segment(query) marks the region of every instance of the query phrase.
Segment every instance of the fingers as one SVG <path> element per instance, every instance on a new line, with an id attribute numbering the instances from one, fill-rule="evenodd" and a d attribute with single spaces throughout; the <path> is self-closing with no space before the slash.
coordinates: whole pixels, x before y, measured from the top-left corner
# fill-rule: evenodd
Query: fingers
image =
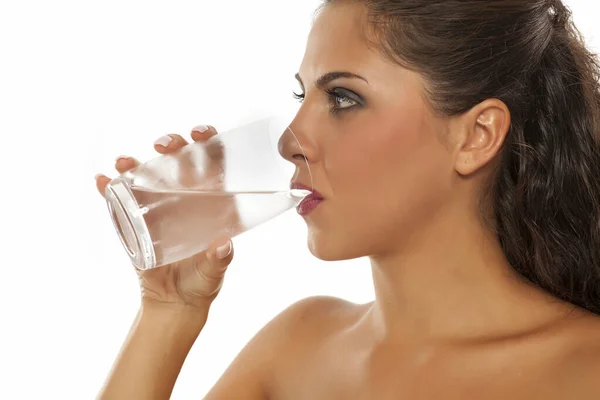
<path id="1" fill-rule="evenodd" d="M 96 182 L 96 187 L 99 193 L 104 197 L 104 195 L 106 187 L 111 180 L 111 179 L 102 174 L 99 174 L 95 176 Z"/>
<path id="2" fill-rule="evenodd" d="M 141 163 L 134 158 L 126 156 L 120 156 L 116 159 L 115 166 L 116 170 L 121 174 L 130 170 L 138 166 Z M 96 183 L 96 187 L 99 193 L 104 197 L 106 187 L 112 179 L 103 174 L 97 174 L 95 177 Z"/>
<path id="3" fill-rule="evenodd" d="M 188 144 L 188 141 L 178 134 L 168 134 L 157 139 L 154 144 L 155 150 L 161 154 L 168 154 L 176 151 Z M 192 129 L 191 136 L 194 141 L 198 142 L 205 141 L 216 135 L 217 131 L 214 127 L 205 125 L 199 125 Z M 116 170 L 121 174 L 126 172 L 140 165 L 140 162 L 134 158 L 126 156 L 121 156 L 116 159 L 115 166 Z M 96 188 L 103 197 L 106 187 L 112 179 L 99 173 L 96 177 Z"/>
<path id="4" fill-rule="evenodd" d="M 130 170 L 138 166 L 141 163 L 134 158 L 126 156 L 121 156 L 116 159 L 115 166 L 116 170 L 121 174 Z"/>
<path id="5" fill-rule="evenodd" d="M 193 186 L 197 187 L 200 182 L 206 183 L 220 174 L 221 168 L 220 162 L 216 172 L 213 170 L 214 164 L 211 160 L 210 154 L 213 150 L 213 146 L 209 146 L 204 149 L 208 154 L 210 156 L 204 161 L 206 165 L 202 168 L 196 168 L 190 169 L 188 174 L 185 175 L 186 182 Z M 191 136 L 194 142 L 205 142 L 216 135 L 218 134 L 215 128 L 209 125 L 198 125 L 192 129 Z M 196 161 L 190 159 L 188 162 L 193 163 Z"/>
<path id="6" fill-rule="evenodd" d="M 188 144 L 188 143 L 181 135 L 175 134 L 170 134 L 161 137 L 154 142 L 154 147 L 157 152 L 161 154 L 166 154 L 171 153 L 175 151 Z"/>
<path id="7" fill-rule="evenodd" d="M 162 154 L 166 154 L 175 151 L 189 143 L 181 135 L 175 134 L 170 134 L 161 137 L 155 141 L 154 146 L 157 151 Z M 216 135 L 217 131 L 214 127 L 206 125 L 198 125 L 192 129 L 191 136 L 194 141 L 205 141 Z"/>
<path id="8" fill-rule="evenodd" d="M 191 136 L 194 141 L 198 142 L 205 141 L 216 135 L 218 133 L 214 127 L 205 125 L 199 125 L 192 129 Z"/>
<path id="9" fill-rule="evenodd" d="M 224 157 L 224 151 L 221 143 L 216 142 L 212 145 L 205 148 L 206 151 L 209 157 L 205 160 L 204 172 L 205 176 L 212 177 L 214 178 L 220 176 L 222 171 L 223 166 L 222 164 Z M 200 125 L 192 129 L 191 136 L 195 142 L 203 142 L 218 134 L 217 130 L 212 126 L 208 125 Z M 195 180 L 199 180 L 197 176 Z"/>

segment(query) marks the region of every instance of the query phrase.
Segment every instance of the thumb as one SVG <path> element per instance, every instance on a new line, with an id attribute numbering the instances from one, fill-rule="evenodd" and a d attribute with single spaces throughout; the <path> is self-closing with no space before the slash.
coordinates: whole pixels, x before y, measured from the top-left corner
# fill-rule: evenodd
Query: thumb
<path id="1" fill-rule="evenodd" d="M 183 266 L 180 271 L 180 288 L 184 294 L 194 297 L 213 299 L 221 289 L 225 273 L 233 257 L 233 244 L 229 238 L 220 238 L 213 242 L 206 251 L 195 256 L 190 260 L 192 265 Z"/>
<path id="2" fill-rule="evenodd" d="M 230 263 L 233 257 L 233 246 L 232 242 L 230 238 L 223 237 L 214 241 L 209 247 L 206 253 L 206 257 L 213 270 L 218 271 L 226 269 Z"/>

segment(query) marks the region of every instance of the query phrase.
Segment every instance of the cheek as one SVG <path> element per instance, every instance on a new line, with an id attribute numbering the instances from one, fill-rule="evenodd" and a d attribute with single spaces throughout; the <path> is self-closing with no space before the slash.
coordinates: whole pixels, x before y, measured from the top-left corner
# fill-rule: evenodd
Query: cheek
<path id="1" fill-rule="evenodd" d="M 437 139 L 436 133 L 430 124 L 408 113 L 405 115 L 395 116 L 393 121 L 375 120 L 367 124 L 357 125 L 350 130 L 346 130 L 343 137 L 339 138 L 336 148 L 329 152 L 325 166 L 334 194 L 344 195 L 361 193 L 365 194 L 367 188 L 380 194 L 382 191 L 390 194 L 405 192 L 406 187 L 427 184 L 418 180 L 426 177 L 435 178 L 436 173 L 442 167 L 447 151 Z"/>
<path id="2" fill-rule="evenodd" d="M 393 121 L 373 121 L 359 131 L 357 127 L 341 140 L 338 149 L 328 159 L 327 174 L 336 202 L 338 219 L 344 230 L 358 235 L 362 232 L 369 232 L 369 236 L 374 232 L 389 233 L 389 229 L 396 229 L 399 224 L 405 225 L 409 218 L 420 218 L 419 215 L 426 216 L 443 196 L 448 175 L 446 169 L 448 158 L 447 150 L 438 140 L 435 132 L 431 125 L 415 117 L 408 112 L 404 115 L 395 115 Z"/>

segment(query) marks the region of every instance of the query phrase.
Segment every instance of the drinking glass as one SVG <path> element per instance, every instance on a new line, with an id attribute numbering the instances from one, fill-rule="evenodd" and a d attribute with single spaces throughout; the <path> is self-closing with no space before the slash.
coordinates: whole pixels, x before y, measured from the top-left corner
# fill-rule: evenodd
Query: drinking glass
<path id="1" fill-rule="evenodd" d="M 267 221 L 296 206 L 309 194 L 309 190 L 291 188 L 290 183 L 297 167 L 283 158 L 278 149 L 278 143 L 284 133 L 288 139 L 297 140 L 284 118 L 271 116 L 216 135 L 204 142 L 194 142 L 173 153 L 159 156 L 124 173 L 111 181 L 106 188 L 105 197 L 117 233 L 134 266 L 143 271 L 173 263 L 192 256 L 207 249 L 210 243 L 221 236 L 234 237 Z"/>

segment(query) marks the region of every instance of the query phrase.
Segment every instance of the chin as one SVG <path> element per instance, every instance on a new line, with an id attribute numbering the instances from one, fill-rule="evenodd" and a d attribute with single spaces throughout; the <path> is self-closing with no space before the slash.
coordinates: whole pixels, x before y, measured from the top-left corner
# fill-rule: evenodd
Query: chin
<path id="1" fill-rule="evenodd" d="M 367 256 L 367 252 L 361 252 L 357 246 L 342 242 L 331 238 L 327 238 L 322 235 L 311 233 L 309 233 L 307 242 L 308 248 L 312 255 L 321 260 L 326 261 L 338 261 L 354 259 Z"/>

